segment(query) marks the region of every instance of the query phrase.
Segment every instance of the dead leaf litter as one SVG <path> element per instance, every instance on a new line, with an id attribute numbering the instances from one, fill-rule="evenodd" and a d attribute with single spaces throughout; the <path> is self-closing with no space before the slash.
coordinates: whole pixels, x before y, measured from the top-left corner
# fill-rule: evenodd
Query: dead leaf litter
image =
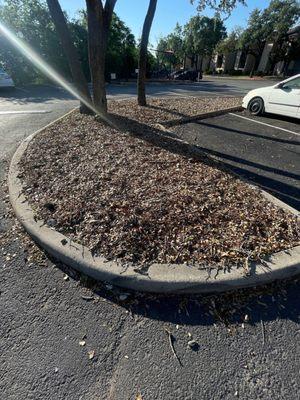
<path id="1" fill-rule="evenodd" d="M 171 152 L 127 133 L 121 132 L 96 121 L 94 117 L 81 115 L 76 112 L 42 132 L 30 144 L 20 164 L 25 194 L 36 213 L 37 217 L 75 241 L 87 246 L 93 253 L 124 264 L 147 265 L 154 263 L 183 263 L 200 268 L 228 268 L 234 266 L 248 268 L 248 261 L 256 261 L 275 252 L 293 247 L 299 243 L 299 226 L 296 217 L 268 202 L 259 192 L 208 160 L 200 161 Z M 132 104 L 127 117 L 144 118 Z M 158 116 L 148 117 L 151 124 Z M 113 101 L 109 107 L 116 107 Z"/>

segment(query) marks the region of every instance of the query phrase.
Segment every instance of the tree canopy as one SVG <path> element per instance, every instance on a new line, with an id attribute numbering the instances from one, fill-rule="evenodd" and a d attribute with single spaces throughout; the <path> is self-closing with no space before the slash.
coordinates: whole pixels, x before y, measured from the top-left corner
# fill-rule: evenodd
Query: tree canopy
<path id="1" fill-rule="evenodd" d="M 241 37 L 240 45 L 249 53 L 256 57 L 260 55 L 265 45 L 265 41 L 270 40 L 274 41 L 283 36 L 286 35 L 287 31 L 300 19 L 300 6 L 298 0 L 272 0 L 267 8 L 263 10 L 254 9 L 250 15 L 247 27 Z"/>
<path id="2" fill-rule="evenodd" d="M 160 63 L 169 66 L 175 66 L 181 63 L 184 56 L 184 43 L 183 30 L 181 26 L 177 23 L 174 31 L 165 37 L 161 37 L 158 43 L 157 48 L 157 58 Z"/>
<path id="3" fill-rule="evenodd" d="M 226 38 L 220 41 L 217 45 L 215 49 L 216 51 L 217 52 L 224 55 L 224 54 L 228 54 L 238 49 L 240 45 L 240 39 L 243 32 L 243 29 L 240 27 L 236 27 Z"/>
<path id="4" fill-rule="evenodd" d="M 69 69 L 61 47 L 57 45 L 59 39 L 51 19 L 47 6 L 42 2 L 38 0 L 5 0 L 0 7 L 0 17 L 1 21 L 14 30 L 21 38 L 27 42 L 48 62 L 54 66 L 60 72 L 65 75 L 69 76 Z M 12 46 L 5 38 L 0 36 L 0 62 L 13 76 L 16 82 L 31 82 L 35 80 L 44 79 L 40 73 L 16 50 Z"/>
<path id="5" fill-rule="evenodd" d="M 211 18 L 204 16 L 197 15 L 197 16 L 191 18 L 189 22 L 185 25 L 184 30 L 184 45 L 186 54 L 191 56 L 198 55 L 204 56 L 211 55 L 214 49 L 218 42 L 226 37 L 226 29 L 222 20 L 218 18 Z"/>
<path id="6" fill-rule="evenodd" d="M 191 4 L 197 3 L 197 10 L 200 12 L 204 10 L 205 8 L 209 8 L 213 9 L 216 13 L 220 14 L 223 13 L 230 14 L 239 3 L 243 5 L 246 5 L 246 0 L 190 0 Z"/>
<path id="7" fill-rule="evenodd" d="M 58 44 L 60 41 L 50 15 L 48 8 L 44 2 L 40 0 L 4 0 L 0 6 L 0 18 L 5 24 L 13 29 L 21 38 L 32 46 L 45 60 L 66 77 L 70 79 L 70 73 L 67 61 L 64 53 L 62 47 Z M 137 66 L 137 48 L 134 36 L 128 26 L 115 14 L 113 14 L 111 26 L 109 33 L 106 66 L 107 75 L 113 72 L 122 78 L 128 78 L 134 71 Z M 0 63 L 6 70 L 10 72 L 17 83 L 30 83 L 45 80 L 44 76 L 37 70 L 16 50 L 11 45 L 5 38 L 0 36 Z M 72 21 L 65 15 L 71 35 L 78 52 L 86 78 L 90 81 L 90 76 L 88 52 L 88 43 L 86 11 L 82 9 Z"/>

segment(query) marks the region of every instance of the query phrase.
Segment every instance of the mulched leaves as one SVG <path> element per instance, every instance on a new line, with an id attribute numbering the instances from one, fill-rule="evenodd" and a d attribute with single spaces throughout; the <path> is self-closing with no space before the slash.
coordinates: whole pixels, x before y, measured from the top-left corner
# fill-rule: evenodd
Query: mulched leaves
<path id="1" fill-rule="evenodd" d="M 109 112 L 146 124 L 162 124 L 168 121 L 175 120 L 179 121 L 186 118 L 196 116 L 203 113 L 239 106 L 241 105 L 241 97 L 224 97 L 202 98 L 189 96 L 184 98 L 180 97 L 154 98 L 147 98 L 148 106 L 146 107 L 141 107 L 136 104 L 136 99 L 116 100 L 111 100 L 108 105 Z"/>
<path id="2" fill-rule="evenodd" d="M 117 260 L 125 265 L 132 264 L 148 266 L 154 263 L 183 263 L 200 268 L 228 268 L 232 266 L 241 266 L 248 270 L 250 261 L 260 259 L 275 252 L 292 247 L 299 243 L 299 226 L 295 217 L 278 208 L 263 198 L 259 192 L 207 159 L 195 159 L 181 155 L 175 144 L 170 152 L 165 142 L 149 141 L 150 131 L 142 138 L 115 130 L 97 121 L 92 116 L 83 116 L 76 112 L 47 129 L 32 142 L 21 163 L 26 195 L 38 217 L 59 231 L 90 248 L 95 254 L 104 256 L 110 260 Z M 164 133 L 153 130 L 152 135 L 156 138 Z M 136 109 L 131 113 L 139 114 Z"/>

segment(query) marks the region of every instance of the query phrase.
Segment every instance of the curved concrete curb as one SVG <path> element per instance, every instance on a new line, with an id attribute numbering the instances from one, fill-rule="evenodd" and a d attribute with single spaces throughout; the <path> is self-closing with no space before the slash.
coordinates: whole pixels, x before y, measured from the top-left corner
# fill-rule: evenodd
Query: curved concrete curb
<path id="1" fill-rule="evenodd" d="M 218 292 L 264 284 L 279 279 L 292 277 L 300 273 L 300 246 L 285 252 L 280 252 L 270 257 L 266 262 L 268 266 L 254 263 L 250 266 L 251 276 L 245 276 L 242 269 L 233 269 L 231 273 L 221 271 L 215 276 L 209 278 L 206 270 L 200 270 L 183 265 L 173 265 L 154 264 L 149 268 L 148 275 L 143 275 L 135 271 L 132 266 L 126 269 L 114 262 L 107 262 L 103 257 L 93 257 L 90 251 L 83 246 L 72 241 L 63 235 L 45 225 L 43 221 L 36 220 L 32 209 L 23 194 L 23 187 L 20 177 L 20 173 L 18 165 L 31 140 L 38 134 L 46 128 L 44 128 L 27 137 L 21 144 L 14 155 L 11 162 L 8 179 L 10 200 L 17 217 L 25 229 L 38 244 L 56 259 L 93 278 L 126 288 L 141 291 L 171 293 L 197 293 Z M 268 199 L 296 214 L 298 212 L 267 193 Z M 48 127 L 66 116 L 64 116 L 53 122 Z"/>

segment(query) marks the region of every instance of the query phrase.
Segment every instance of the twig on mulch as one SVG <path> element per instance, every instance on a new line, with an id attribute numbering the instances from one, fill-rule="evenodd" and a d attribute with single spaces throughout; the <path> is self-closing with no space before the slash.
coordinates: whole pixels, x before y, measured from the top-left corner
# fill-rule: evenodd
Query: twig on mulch
<path id="1" fill-rule="evenodd" d="M 261 318 L 261 324 L 262 338 L 263 348 L 265 345 L 265 329 L 263 320 Z"/>

